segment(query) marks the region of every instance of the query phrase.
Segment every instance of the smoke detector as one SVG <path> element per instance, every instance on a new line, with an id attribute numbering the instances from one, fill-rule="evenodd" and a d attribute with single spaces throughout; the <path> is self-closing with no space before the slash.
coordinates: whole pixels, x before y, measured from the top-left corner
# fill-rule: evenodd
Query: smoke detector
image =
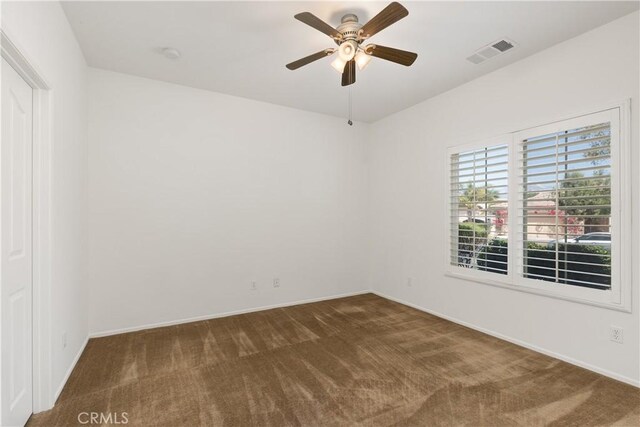
<path id="1" fill-rule="evenodd" d="M 474 64 L 479 64 L 487 60 L 502 54 L 507 51 L 510 50 L 516 46 L 514 42 L 508 39 L 500 39 L 479 49 L 474 53 L 466 59 Z"/>

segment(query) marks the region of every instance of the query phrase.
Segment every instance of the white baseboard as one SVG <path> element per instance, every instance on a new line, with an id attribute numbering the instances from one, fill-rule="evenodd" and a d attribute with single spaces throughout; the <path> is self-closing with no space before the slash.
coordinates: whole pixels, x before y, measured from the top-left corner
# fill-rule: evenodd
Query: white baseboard
<path id="1" fill-rule="evenodd" d="M 81 356 L 84 351 L 89 339 L 89 336 L 87 336 L 84 341 L 73 360 L 59 386 L 54 395 L 54 405 L 57 400 L 68 380 L 77 363 Z"/>
<path id="2" fill-rule="evenodd" d="M 370 293 L 375 294 L 383 298 L 388 299 L 447 320 L 523 347 L 537 352 L 592 371 L 636 387 L 640 387 L 640 381 L 598 367 L 559 353 L 502 334 L 423 307 L 385 294 L 375 290 L 364 290 L 355 292 L 340 294 L 257 307 L 213 314 L 160 322 L 119 329 L 90 333 L 88 338 L 95 338 L 168 326 L 218 318 L 261 311 L 340 298 Z M 56 400 L 86 344 L 86 340 L 56 394 Z"/>
<path id="3" fill-rule="evenodd" d="M 502 334 L 491 330 L 480 327 L 458 319 L 417 305 L 385 294 L 375 290 L 371 290 L 370 292 L 382 297 L 444 319 L 512 343 L 537 352 L 563 361 L 631 385 L 636 387 L 640 387 L 640 381 L 635 379 L 624 376 L 575 359 L 537 346 Z"/>
<path id="4" fill-rule="evenodd" d="M 262 311 L 276 308 L 280 308 L 328 300 L 371 293 L 373 292 L 367 289 L 359 291 L 301 300 L 294 301 L 276 304 L 226 312 L 193 317 L 142 325 L 130 327 L 90 333 L 88 338 L 96 338 L 143 330 L 169 326 L 231 316 Z"/>

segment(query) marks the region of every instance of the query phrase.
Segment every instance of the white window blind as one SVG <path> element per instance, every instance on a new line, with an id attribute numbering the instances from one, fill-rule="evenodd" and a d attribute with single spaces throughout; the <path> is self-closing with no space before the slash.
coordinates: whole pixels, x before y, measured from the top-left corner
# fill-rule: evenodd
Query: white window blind
<path id="1" fill-rule="evenodd" d="M 451 153 L 450 158 L 450 249 L 450 265 L 493 273 L 506 274 L 508 270 L 507 249 L 507 223 L 509 149 L 507 144 L 502 144 Z"/>
<path id="2" fill-rule="evenodd" d="M 517 259 L 519 275 L 525 278 L 596 289 L 611 289 L 612 207 L 612 185 L 611 126 L 609 122 L 603 122 L 525 138 L 518 143 L 518 215 L 517 228 L 518 254 Z"/>
<path id="3" fill-rule="evenodd" d="M 448 226 L 446 231 L 450 246 L 446 254 L 447 274 L 483 283 L 627 311 L 631 308 L 631 192 L 629 120 L 630 114 L 629 102 L 619 106 L 523 130 L 448 150 Z"/>

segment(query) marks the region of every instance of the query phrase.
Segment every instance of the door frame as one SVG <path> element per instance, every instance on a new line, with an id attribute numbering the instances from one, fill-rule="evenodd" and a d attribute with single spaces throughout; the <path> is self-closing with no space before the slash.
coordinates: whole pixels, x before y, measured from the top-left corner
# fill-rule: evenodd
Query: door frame
<path id="1" fill-rule="evenodd" d="M 32 332 L 33 354 L 32 367 L 33 389 L 32 403 L 34 413 L 50 409 L 55 404 L 55 397 L 52 388 L 51 303 L 51 237 L 52 229 L 51 224 L 52 120 L 52 88 L 36 66 L 34 61 L 25 55 L 25 51 L 18 47 L 4 29 L 0 29 L 0 47 L 1 55 L 31 87 L 33 92 L 33 138 L 32 157 L 33 167 L 32 202 L 33 253 L 32 262 Z"/>

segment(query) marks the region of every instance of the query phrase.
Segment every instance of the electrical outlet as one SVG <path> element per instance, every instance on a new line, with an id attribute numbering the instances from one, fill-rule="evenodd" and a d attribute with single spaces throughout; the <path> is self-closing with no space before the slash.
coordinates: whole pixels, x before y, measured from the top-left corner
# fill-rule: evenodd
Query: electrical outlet
<path id="1" fill-rule="evenodd" d="M 624 338 L 623 329 L 619 327 L 614 326 L 610 326 L 610 340 L 614 342 L 622 344 L 624 342 Z"/>
<path id="2" fill-rule="evenodd" d="M 67 346 L 67 333 L 65 332 L 63 332 L 62 337 L 62 344 L 63 348 L 66 348 Z"/>
<path id="3" fill-rule="evenodd" d="M 249 289 L 253 290 L 257 290 L 257 283 L 256 281 L 252 281 L 251 284 L 251 288 Z"/>
<path id="4" fill-rule="evenodd" d="M 407 280 L 407 285 L 408 287 L 412 287 L 413 282 L 411 277 L 408 277 Z"/>
<path id="5" fill-rule="evenodd" d="M 279 278 L 274 278 L 273 283 L 273 287 L 275 288 L 279 288 L 280 286 L 280 282 Z"/>

